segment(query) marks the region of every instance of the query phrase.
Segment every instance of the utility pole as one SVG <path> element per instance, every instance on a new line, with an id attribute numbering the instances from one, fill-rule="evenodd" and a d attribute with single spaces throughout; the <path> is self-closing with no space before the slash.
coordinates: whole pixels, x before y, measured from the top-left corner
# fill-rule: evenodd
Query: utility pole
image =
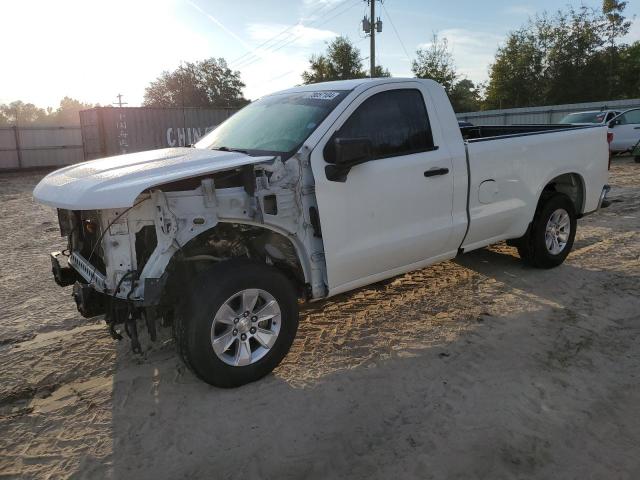
<path id="1" fill-rule="evenodd" d="M 373 25 L 371 25 L 370 40 L 370 77 L 374 79 L 375 73 L 375 29 Z M 373 24 L 375 17 L 375 0 L 370 0 L 371 18 L 371 23 Z"/>
<path id="2" fill-rule="evenodd" d="M 122 105 L 127 105 L 128 103 L 122 101 L 123 95 L 119 93 L 120 94 L 117 94 L 118 101 L 113 103 L 113 105 L 119 105 L 117 106 L 121 108 L 124 106 Z"/>
<path id="3" fill-rule="evenodd" d="M 370 35 L 370 78 L 375 78 L 375 32 L 382 33 L 382 21 L 378 18 L 375 17 L 375 4 L 376 0 L 364 0 L 367 1 L 370 7 L 370 18 L 364 17 L 363 22 L 363 30 Z"/>

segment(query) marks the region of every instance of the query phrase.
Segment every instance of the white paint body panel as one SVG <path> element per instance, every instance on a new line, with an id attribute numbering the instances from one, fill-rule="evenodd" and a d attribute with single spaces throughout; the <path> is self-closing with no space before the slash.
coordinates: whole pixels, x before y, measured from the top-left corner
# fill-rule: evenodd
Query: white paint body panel
<path id="1" fill-rule="evenodd" d="M 532 219 L 543 188 L 557 176 L 568 173 L 575 173 L 582 177 L 585 203 L 577 206 L 578 213 L 587 213 L 596 210 L 599 196 L 608 177 L 608 149 L 606 139 L 607 129 L 603 126 L 494 139 L 468 143 L 468 147 L 471 180 L 469 206 L 471 220 L 468 233 L 462 246 L 467 251 L 506 239 L 517 238 L 525 233 Z"/>
<path id="2" fill-rule="evenodd" d="M 35 188 L 33 195 L 38 202 L 59 208 L 75 210 L 86 210 L 130 207 L 140 193 L 154 186 L 178 180 L 229 169 L 244 165 L 267 161 L 274 157 L 251 157 L 242 153 L 218 151 L 189 148 L 170 148 L 123 155 L 85 162 L 57 170 L 46 176 Z"/>
<path id="3" fill-rule="evenodd" d="M 329 291 L 333 295 L 437 261 L 455 256 L 466 229 L 466 194 L 467 182 L 464 147 L 454 114 L 442 88 L 434 82 L 416 80 L 378 84 L 364 84 L 345 100 L 345 107 L 314 148 L 311 159 L 316 185 L 316 192 L 323 232 Z M 378 93 L 399 88 L 419 90 L 425 101 L 437 150 L 376 160 L 352 168 L 345 183 L 326 180 L 323 149 L 333 134 L 365 100 Z M 425 179 L 424 172 L 435 167 L 449 169 L 450 174 Z M 456 126 L 455 130 L 442 129 L 441 116 L 448 123 Z M 443 91 L 433 99 L 430 88 Z"/>

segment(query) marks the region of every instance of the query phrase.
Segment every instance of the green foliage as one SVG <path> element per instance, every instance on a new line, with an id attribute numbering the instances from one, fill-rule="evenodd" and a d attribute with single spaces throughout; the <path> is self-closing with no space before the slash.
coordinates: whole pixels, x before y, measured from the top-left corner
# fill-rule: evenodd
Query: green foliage
<path id="1" fill-rule="evenodd" d="M 0 123 L 6 125 L 24 125 L 42 122 L 46 117 L 47 113 L 44 109 L 37 107 L 33 104 L 29 103 L 24 103 L 21 99 L 7 104 L 0 105 Z"/>
<path id="2" fill-rule="evenodd" d="M 240 72 L 231 70 L 223 58 L 211 58 L 198 62 L 187 62 L 182 66 L 172 72 L 165 71 L 145 89 L 143 106 L 166 107 L 240 107 L 249 102 L 243 97 L 242 90 L 245 86 L 240 77 Z"/>
<path id="3" fill-rule="evenodd" d="M 308 84 L 330 81 L 364 78 L 368 76 L 368 72 L 364 70 L 360 50 L 355 47 L 348 38 L 340 36 L 334 39 L 328 46 L 325 54 L 317 55 L 313 55 L 309 61 L 309 70 L 302 73 L 303 83 Z M 391 75 L 388 70 L 379 65 L 375 66 L 375 77 L 390 77 Z"/>
<path id="4" fill-rule="evenodd" d="M 630 23 L 624 19 L 623 13 L 626 3 L 615 0 L 604 0 L 602 12 L 583 6 L 576 8 L 569 6 L 566 11 L 559 11 L 552 16 L 545 13 L 530 19 L 527 25 L 510 33 L 504 45 L 498 49 L 494 63 L 490 66 L 489 81 L 486 89 L 485 108 L 508 108 L 636 97 L 640 96 L 636 79 L 638 49 L 627 45 L 618 45 L 619 40 L 628 33 Z"/>
<path id="5" fill-rule="evenodd" d="M 455 64 L 446 39 L 441 40 L 434 34 L 431 44 L 426 48 L 419 48 L 416 53 L 417 57 L 412 63 L 412 71 L 418 78 L 431 79 L 441 84 L 448 95 L 456 112 L 465 112 L 479 110 L 481 106 L 481 97 L 479 89 L 471 80 L 460 77 L 456 70 Z"/>
<path id="6" fill-rule="evenodd" d="M 79 111 L 94 107 L 94 105 L 81 102 L 75 99 L 65 96 L 60 102 L 60 104 L 57 110 L 49 114 L 50 122 L 48 123 L 54 123 L 58 125 L 75 125 L 79 124 Z"/>
<path id="7" fill-rule="evenodd" d="M 468 79 L 462 79 L 455 84 L 449 95 L 454 110 L 458 113 L 476 111 L 480 109 L 482 104 L 481 88 Z"/>
<path id="8" fill-rule="evenodd" d="M 439 83 L 444 87 L 448 94 L 450 94 L 458 77 L 452 55 L 449 50 L 447 40 L 445 39 L 440 40 L 435 33 L 431 43 L 427 48 L 421 48 L 416 51 L 417 59 L 412 62 L 412 71 L 417 78 L 427 79 L 431 79 Z"/>
<path id="9" fill-rule="evenodd" d="M 51 125 L 66 126 L 79 125 L 79 111 L 93 107 L 93 105 L 84 103 L 69 97 L 64 97 L 60 102 L 59 106 L 55 111 L 50 107 L 46 109 L 40 108 L 30 103 L 25 103 L 20 100 L 5 104 L 0 105 L 0 126 L 19 125 L 19 126 L 38 125 Z"/>
<path id="10" fill-rule="evenodd" d="M 309 61 L 309 70 L 302 73 L 303 83 L 308 84 L 328 81 L 354 79 L 366 77 L 366 73 L 363 69 L 360 52 L 351 42 L 348 38 L 339 36 L 328 45 L 326 53 L 321 55 L 313 55 Z"/>
<path id="11" fill-rule="evenodd" d="M 392 76 L 389 70 L 385 68 L 380 65 L 376 65 L 375 68 L 375 73 L 374 77 L 377 78 L 387 78 Z"/>

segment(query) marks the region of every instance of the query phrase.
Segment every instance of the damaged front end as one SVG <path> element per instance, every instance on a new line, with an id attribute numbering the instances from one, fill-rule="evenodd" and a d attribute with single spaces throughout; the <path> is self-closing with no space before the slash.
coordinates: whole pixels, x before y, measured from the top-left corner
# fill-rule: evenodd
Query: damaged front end
<path id="1" fill-rule="evenodd" d="M 66 251 L 52 253 L 52 269 L 55 281 L 62 286 L 73 285 L 73 297 L 80 313 L 87 318 L 104 314 L 112 336 L 120 340 L 125 332 L 130 337 L 133 352 L 142 352 L 137 329 L 140 323 L 147 327 L 151 340 L 156 340 L 156 322 L 170 323 L 175 305 L 181 300 L 184 279 L 208 268 L 211 263 L 241 257 L 273 265 L 285 272 L 299 288 L 301 298 L 318 298 L 326 295 L 326 277 L 321 236 L 318 220 L 313 214 L 317 209 L 308 158 L 298 154 L 284 163 L 278 158 L 254 164 L 159 184 L 140 193 L 130 207 L 89 210 L 58 209 L 61 233 L 69 239 Z"/>

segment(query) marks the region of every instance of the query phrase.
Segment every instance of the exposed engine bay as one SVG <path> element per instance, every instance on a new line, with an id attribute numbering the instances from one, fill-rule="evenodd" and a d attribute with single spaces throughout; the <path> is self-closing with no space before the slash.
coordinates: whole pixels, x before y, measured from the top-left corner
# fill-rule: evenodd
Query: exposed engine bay
<path id="1" fill-rule="evenodd" d="M 68 238 L 67 250 L 52 254 L 54 278 L 61 285 L 74 285 L 73 295 L 80 313 L 87 318 L 104 314 L 112 337 L 123 338 L 119 325 L 131 339 L 134 352 L 142 352 L 137 331 L 138 320 L 143 319 L 152 340 L 156 337 L 156 321 L 170 323 L 173 307 L 180 301 L 183 282 L 209 265 L 233 258 L 245 258 L 266 263 L 283 271 L 299 288 L 298 297 L 305 299 L 322 298 L 327 294 L 323 247 L 312 178 L 307 157 L 300 153 L 283 163 L 278 156 L 270 161 L 158 185 L 140 194 L 130 208 L 90 210 L 58 210 L 61 233 Z"/>

